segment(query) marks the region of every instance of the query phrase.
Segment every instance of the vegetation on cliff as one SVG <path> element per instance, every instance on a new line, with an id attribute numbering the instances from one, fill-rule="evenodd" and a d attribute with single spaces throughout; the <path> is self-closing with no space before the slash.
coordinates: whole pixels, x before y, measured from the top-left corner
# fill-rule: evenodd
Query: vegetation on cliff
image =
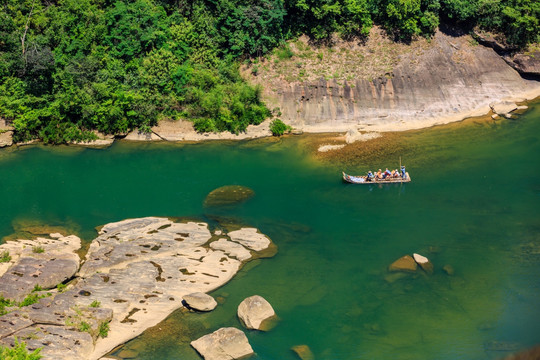
<path id="1" fill-rule="evenodd" d="M 441 22 L 452 23 L 464 28 L 480 27 L 505 34 L 508 42 L 520 46 L 539 40 L 540 3 L 533 0 L 274 0 L 192 0 L 61 0 L 54 2 L 39 0 L 7 0 L 0 6 L 0 116 L 12 122 L 15 142 L 38 138 L 48 143 L 60 143 L 94 138 L 94 130 L 110 134 L 124 134 L 136 128 L 146 132 L 161 118 L 187 118 L 193 121 L 196 129 L 201 132 L 218 131 L 243 132 L 249 124 L 257 124 L 269 116 L 270 112 L 261 101 L 259 88 L 248 85 L 239 75 L 239 60 L 260 56 L 276 48 L 286 40 L 304 33 L 316 42 L 326 42 L 334 33 L 345 38 L 367 37 L 373 24 L 379 24 L 396 40 L 407 41 L 417 36 L 430 36 Z M 287 56 L 287 48 L 282 48 L 283 56 Z"/>

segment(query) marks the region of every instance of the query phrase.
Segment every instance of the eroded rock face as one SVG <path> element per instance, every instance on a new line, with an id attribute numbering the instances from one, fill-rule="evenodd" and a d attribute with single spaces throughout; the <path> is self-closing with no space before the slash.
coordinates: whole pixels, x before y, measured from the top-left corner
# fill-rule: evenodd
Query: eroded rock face
<path id="1" fill-rule="evenodd" d="M 413 272 L 417 270 L 417 264 L 414 259 L 410 256 L 409 255 L 405 255 L 391 264 L 389 267 L 389 271 L 394 271 Z"/>
<path id="2" fill-rule="evenodd" d="M 421 53 L 404 55 L 388 75 L 372 79 L 355 79 L 348 81 L 327 80 L 294 82 L 281 81 L 272 85 L 276 92 L 266 87 L 264 95 L 267 102 L 279 107 L 282 113 L 281 119 L 295 128 L 313 132 L 332 131 L 346 131 L 352 127 L 365 131 L 384 131 L 424 127 L 428 124 L 456 121 L 470 116 L 484 114 L 489 111 L 489 104 L 533 91 L 538 91 L 538 82 L 524 79 L 492 49 L 482 46 L 471 46 L 468 36 L 454 37 L 437 32 L 432 39 L 430 47 Z M 525 66 L 525 61 L 518 58 L 513 61 L 520 61 Z"/>
<path id="3" fill-rule="evenodd" d="M 194 293 L 183 296 L 183 299 L 190 308 L 200 311 L 210 311 L 214 309 L 217 305 L 216 300 L 211 296 L 201 292 Z"/>
<path id="4" fill-rule="evenodd" d="M 172 312 L 182 306 L 182 298 L 188 294 L 209 292 L 229 281 L 243 264 L 257 254 L 256 250 L 249 251 L 226 235 L 221 236 L 224 240 L 242 248 L 249 257 L 242 256 L 242 260 L 208 244 L 211 237 L 207 224 L 195 222 L 177 223 L 166 218 L 148 217 L 137 219 L 131 219 L 105 225 L 99 231 L 99 236 L 92 241 L 84 263 L 74 279 L 62 294 L 53 289 L 50 296 L 33 305 L 21 308 L 10 308 L 10 313 L 0 317 L 0 343 L 11 344 L 15 336 L 19 338 L 30 336 L 36 342 L 26 342 L 31 346 L 47 343 L 42 352 L 44 359 L 66 358 L 61 354 L 68 354 L 71 359 L 97 359 L 115 347 L 138 335 L 147 328 L 157 324 Z M 1 246 L 9 248 L 12 259 L 5 267 L 5 275 L 9 275 L 16 264 L 34 263 L 34 255 L 53 254 L 49 244 L 76 243 L 75 238 L 53 234 L 57 239 L 40 240 L 45 250 L 43 254 L 33 254 L 31 245 L 36 241 L 9 242 Z M 109 322 L 108 337 L 99 338 L 100 326 Z M 67 247 L 69 256 L 75 255 L 72 247 Z M 41 331 L 46 325 L 48 330 Z M 22 249 L 19 253 L 14 249 Z"/>
<path id="5" fill-rule="evenodd" d="M 268 301 L 267 301 L 262 297 L 258 295 L 254 295 L 242 301 L 239 306 L 237 314 L 242 323 L 246 328 L 250 329 L 263 330 L 261 325 L 264 321 L 272 318 L 276 315 L 274 310 Z"/>
<path id="6" fill-rule="evenodd" d="M 210 334 L 204 336 L 190 343 L 202 356 L 206 360 L 223 360 L 240 359 L 248 356 L 254 353 L 245 334 L 239 329 L 229 327 L 227 328 L 222 328 Z"/>
<path id="7" fill-rule="evenodd" d="M 239 203 L 245 201 L 250 198 L 255 194 L 253 190 L 247 187 L 238 185 L 231 185 L 218 188 L 209 193 L 205 199 L 204 204 L 206 207 L 223 206 L 227 206 Z"/>

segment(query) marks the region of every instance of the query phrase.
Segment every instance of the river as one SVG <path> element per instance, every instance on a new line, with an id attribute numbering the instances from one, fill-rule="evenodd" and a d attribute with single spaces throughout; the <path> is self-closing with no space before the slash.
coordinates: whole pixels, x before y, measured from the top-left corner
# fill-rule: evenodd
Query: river
<path id="1" fill-rule="evenodd" d="M 399 160 L 390 148 L 371 156 L 348 157 L 346 161 L 328 161 L 314 156 L 308 145 L 309 135 L 238 142 L 213 142 L 189 144 L 118 142 L 106 149 L 34 146 L 0 150 L 0 237 L 7 236 L 29 224 L 41 223 L 68 228 L 88 242 L 95 236 L 95 226 L 131 217 L 171 216 L 200 218 L 216 226 L 216 219 L 256 226 L 278 245 L 278 254 L 270 259 L 261 259 L 248 264 L 231 282 L 211 293 L 223 303 L 211 313 L 196 314 L 179 311 L 112 354 L 119 355 L 128 348 L 137 352 L 137 359 L 200 359 L 188 342 L 225 325 L 240 327 L 235 310 L 244 298 L 258 293 L 270 302 L 281 319 L 270 332 L 246 332 L 258 359 L 296 359 L 291 346 L 307 344 L 318 359 L 498 359 L 513 351 L 540 343 L 540 161 L 540 106 L 537 102 L 527 113 L 513 120 L 480 119 L 396 135 L 400 153 L 413 181 L 404 185 L 368 186 L 341 183 L 341 169 L 354 174 L 383 167 L 398 167 Z M 235 184 L 249 186 L 256 195 L 243 204 L 224 210 L 209 210 L 202 207 L 206 195 L 216 187 Z M 388 265 L 403 255 L 417 252 L 429 258 L 436 268 L 431 276 L 422 272 L 401 277 L 387 272 Z"/>

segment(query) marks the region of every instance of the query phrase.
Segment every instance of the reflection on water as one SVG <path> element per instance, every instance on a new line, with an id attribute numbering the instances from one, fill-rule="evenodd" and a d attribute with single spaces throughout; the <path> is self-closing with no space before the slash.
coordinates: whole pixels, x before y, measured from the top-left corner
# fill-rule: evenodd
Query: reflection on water
<path id="1" fill-rule="evenodd" d="M 168 144 L 117 144 L 106 150 L 85 149 L 66 154 L 64 149 L 34 147 L 0 154 L 2 213 L 0 217 L 0 236 L 14 233 L 13 222 L 20 218 L 50 220 L 69 219 L 86 240 L 91 240 L 96 225 L 137 216 L 194 216 L 210 221 L 213 226 L 242 223 L 258 227 L 278 245 L 277 256 L 250 263 L 229 283 L 212 294 L 221 304 L 212 313 L 198 314 L 181 311 L 116 351 L 113 355 L 143 359 L 200 359 L 188 342 L 226 325 L 240 327 L 235 310 L 243 298 L 256 294 L 266 297 L 281 318 L 277 326 L 267 333 L 246 332 L 259 359 L 296 359 L 292 346 L 307 345 L 318 359 L 499 359 L 510 352 L 540 342 L 540 318 L 538 276 L 540 268 L 539 210 L 540 166 L 540 106 L 515 120 L 473 120 L 463 123 L 383 137 L 372 153 L 354 155 L 366 144 L 345 151 L 342 163 L 329 157 L 312 156 L 310 149 L 317 147 L 318 136 L 242 142 L 182 145 Z M 387 186 L 360 186 L 341 183 L 341 170 L 356 173 L 396 164 L 401 156 L 414 181 L 408 184 Z M 246 185 L 256 193 L 252 198 L 224 210 L 204 208 L 203 201 L 209 192 L 223 185 Z M 396 258 L 416 252 L 428 257 L 435 266 L 432 276 L 420 271 L 414 274 L 388 273 L 387 268 Z"/>

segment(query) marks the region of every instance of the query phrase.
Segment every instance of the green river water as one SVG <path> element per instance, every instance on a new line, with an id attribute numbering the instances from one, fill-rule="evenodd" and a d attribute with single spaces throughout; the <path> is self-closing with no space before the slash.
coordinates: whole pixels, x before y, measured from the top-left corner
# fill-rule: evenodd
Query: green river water
<path id="1" fill-rule="evenodd" d="M 108 149 L 33 146 L 0 150 L 0 237 L 12 234 L 21 223 L 34 221 L 67 227 L 89 241 L 95 236 L 95 226 L 132 217 L 159 216 L 197 217 L 214 224 L 217 215 L 259 228 L 279 246 L 276 257 L 251 262 L 229 283 L 211 294 L 225 300 L 215 311 L 201 315 L 179 311 L 112 354 L 120 356 L 125 349 L 136 350 L 138 359 L 200 359 L 188 342 L 226 325 L 240 327 L 235 310 L 243 298 L 259 293 L 271 303 L 281 319 L 270 332 L 246 332 L 258 359 L 296 359 L 291 346 L 307 344 L 318 359 L 499 359 L 514 351 L 540 343 L 540 108 L 537 104 L 516 120 L 481 120 L 400 134 L 401 155 L 413 180 L 412 184 L 377 186 L 349 185 L 341 182 L 341 169 L 354 174 L 381 167 L 398 167 L 396 156 L 384 151 L 367 162 L 350 160 L 345 165 L 317 160 L 305 145 L 307 136 L 240 142 L 214 142 L 195 144 L 155 144 L 118 142 Z M 216 187 L 235 184 L 247 186 L 256 191 L 253 199 L 225 211 L 209 211 L 202 206 L 205 196 Z M 387 272 L 388 265 L 401 256 L 417 252 L 430 258 L 436 268 L 432 276 L 422 272 L 400 278 Z M 450 276 L 442 268 L 448 264 L 456 271 Z"/>

